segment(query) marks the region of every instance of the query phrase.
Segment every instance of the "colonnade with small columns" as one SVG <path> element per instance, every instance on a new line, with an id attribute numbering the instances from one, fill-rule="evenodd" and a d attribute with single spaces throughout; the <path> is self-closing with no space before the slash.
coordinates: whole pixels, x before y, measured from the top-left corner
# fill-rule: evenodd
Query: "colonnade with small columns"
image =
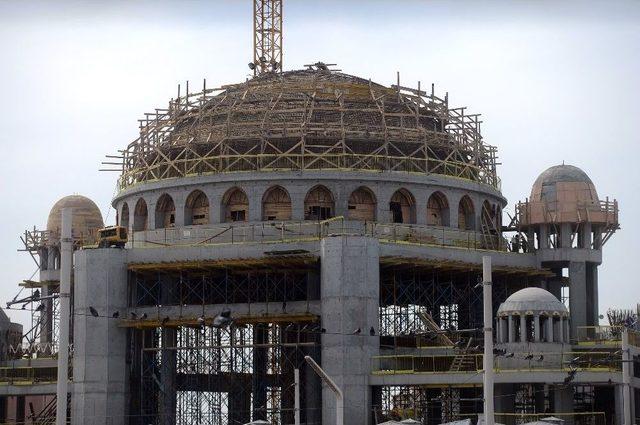
<path id="1" fill-rule="evenodd" d="M 539 312 L 528 314 L 526 312 L 522 314 L 505 314 L 496 318 L 497 342 L 501 343 L 552 342 L 559 343 L 569 343 L 569 317 L 561 314 L 551 314 L 543 312 Z"/>

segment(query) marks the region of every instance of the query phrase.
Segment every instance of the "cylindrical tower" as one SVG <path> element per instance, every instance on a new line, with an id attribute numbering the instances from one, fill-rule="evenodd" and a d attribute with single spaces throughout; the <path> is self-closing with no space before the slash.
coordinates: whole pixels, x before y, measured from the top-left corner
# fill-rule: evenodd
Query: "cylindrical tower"
<path id="1" fill-rule="evenodd" d="M 577 338 L 579 330 L 598 325 L 598 282 L 597 267 L 602 261 L 602 246 L 619 227 L 617 201 L 607 199 L 601 200 L 592 181 L 584 171 L 572 165 L 563 164 L 548 168 L 538 177 L 533 186 L 530 198 L 518 204 L 516 211 L 520 231 L 527 235 L 527 248 L 536 251 L 541 266 L 555 270 L 559 278 L 563 276 L 562 269 L 568 269 L 569 285 L 569 297 L 571 320 L 571 338 Z M 559 286 L 549 288 L 558 298 L 561 294 Z"/>

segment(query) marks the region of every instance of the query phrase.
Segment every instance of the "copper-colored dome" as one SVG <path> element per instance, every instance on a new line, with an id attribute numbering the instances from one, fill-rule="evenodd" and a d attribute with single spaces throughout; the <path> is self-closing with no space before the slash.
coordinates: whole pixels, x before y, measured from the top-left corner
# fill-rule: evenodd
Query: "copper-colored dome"
<path id="1" fill-rule="evenodd" d="M 63 208 L 72 208 L 72 221 L 73 237 L 90 236 L 105 225 L 99 208 L 92 200 L 86 197 L 78 195 L 71 195 L 61 199 L 55 203 L 49 215 L 47 222 L 47 230 L 52 233 L 59 234 L 61 230 L 61 213 Z"/>
<path id="2" fill-rule="evenodd" d="M 550 209 L 554 210 L 557 203 L 568 203 L 583 202 L 597 204 L 599 200 L 594 184 L 585 172 L 579 168 L 571 165 L 562 164 L 548 168 L 537 178 L 533 186 L 530 199 L 532 202 L 541 201 L 547 203 Z"/>

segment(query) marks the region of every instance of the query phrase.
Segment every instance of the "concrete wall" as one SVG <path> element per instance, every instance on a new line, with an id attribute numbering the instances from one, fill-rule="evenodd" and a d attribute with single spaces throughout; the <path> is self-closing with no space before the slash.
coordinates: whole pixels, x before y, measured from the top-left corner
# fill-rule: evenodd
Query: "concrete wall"
<path id="1" fill-rule="evenodd" d="M 364 237 L 338 236 L 323 239 L 321 245 L 322 266 L 321 271 L 322 324 L 326 331 L 322 337 L 321 365 L 326 372 L 344 392 L 344 423 L 352 425 L 371 423 L 371 390 L 369 383 L 371 357 L 377 354 L 379 345 L 378 315 L 379 297 L 379 245 L 376 239 Z M 336 424 L 336 409 L 335 396 L 327 386 L 323 384 L 322 401 L 323 425 Z M 373 327 L 375 336 L 370 336 L 369 331 Z M 359 334 L 353 334 L 356 329 L 362 330 Z"/>
<path id="2" fill-rule="evenodd" d="M 127 423 L 126 416 L 128 409 L 128 382 L 126 358 L 127 346 L 126 342 L 127 329 L 117 327 L 117 320 L 111 318 L 115 311 L 125 312 L 127 305 L 127 288 L 126 251 L 117 249 L 76 250 L 74 262 L 75 266 L 74 297 L 74 323 L 73 390 L 71 415 L 73 424 L 96 425 L 118 425 Z M 90 305 L 97 310 L 99 317 L 93 317 L 89 311 Z"/>

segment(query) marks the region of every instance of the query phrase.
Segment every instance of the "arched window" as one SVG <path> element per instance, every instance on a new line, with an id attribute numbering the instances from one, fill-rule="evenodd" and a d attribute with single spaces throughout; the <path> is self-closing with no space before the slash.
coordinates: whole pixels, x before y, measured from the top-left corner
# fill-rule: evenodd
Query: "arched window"
<path id="1" fill-rule="evenodd" d="M 248 215 L 249 201 L 244 191 L 239 188 L 232 188 L 225 193 L 222 203 L 223 219 L 224 222 L 235 222 L 248 221 Z"/>
<path id="2" fill-rule="evenodd" d="M 446 196 L 441 192 L 437 191 L 430 196 L 427 203 L 427 225 L 436 226 L 449 226 L 449 208 Z"/>
<path id="3" fill-rule="evenodd" d="M 291 210 L 291 200 L 287 191 L 283 188 L 279 186 L 274 186 L 267 190 L 263 196 L 262 207 L 262 219 L 265 221 L 271 221 L 275 220 L 280 221 L 284 221 L 291 220 L 292 213 Z"/>
<path id="4" fill-rule="evenodd" d="M 207 197 L 201 190 L 194 190 L 187 198 L 185 205 L 185 225 L 203 225 L 209 223 L 209 202 Z"/>
<path id="5" fill-rule="evenodd" d="M 461 199 L 459 203 L 458 210 L 458 228 L 464 230 L 475 230 L 475 213 L 473 203 L 469 196 L 465 195 Z"/>
<path id="6" fill-rule="evenodd" d="M 390 210 L 392 222 L 397 223 L 404 223 L 411 224 L 415 223 L 415 200 L 412 194 L 405 189 L 400 189 L 394 193 L 390 201 Z"/>
<path id="7" fill-rule="evenodd" d="M 167 228 L 175 226 L 175 205 L 173 199 L 167 194 L 163 194 L 158 200 L 156 206 L 156 228 Z"/>
<path id="8" fill-rule="evenodd" d="M 348 218 L 353 220 L 374 221 L 376 217 L 376 206 L 377 204 L 375 196 L 372 191 L 365 187 L 361 187 L 353 191 L 349 199 L 348 208 Z"/>
<path id="9" fill-rule="evenodd" d="M 334 216 L 334 202 L 332 194 L 326 187 L 320 185 L 311 189 L 306 196 L 304 204 L 305 212 L 305 220 L 324 220 Z"/>
<path id="10" fill-rule="evenodd" d="M 128 229 L 129 227 L 129 208 L 127 203 L 125 202 L 122 207 L 121 212 L 119 218 L 119 225 Z"/>
<path id="11" fill-rule="evenodd" d="M 148 226 L 148 214 L 147 205 L 144 199 L 140 198 L 137 202 L 134 211 L 134 222 L 133 231 L 142 231 L 147 230 Z"/>

